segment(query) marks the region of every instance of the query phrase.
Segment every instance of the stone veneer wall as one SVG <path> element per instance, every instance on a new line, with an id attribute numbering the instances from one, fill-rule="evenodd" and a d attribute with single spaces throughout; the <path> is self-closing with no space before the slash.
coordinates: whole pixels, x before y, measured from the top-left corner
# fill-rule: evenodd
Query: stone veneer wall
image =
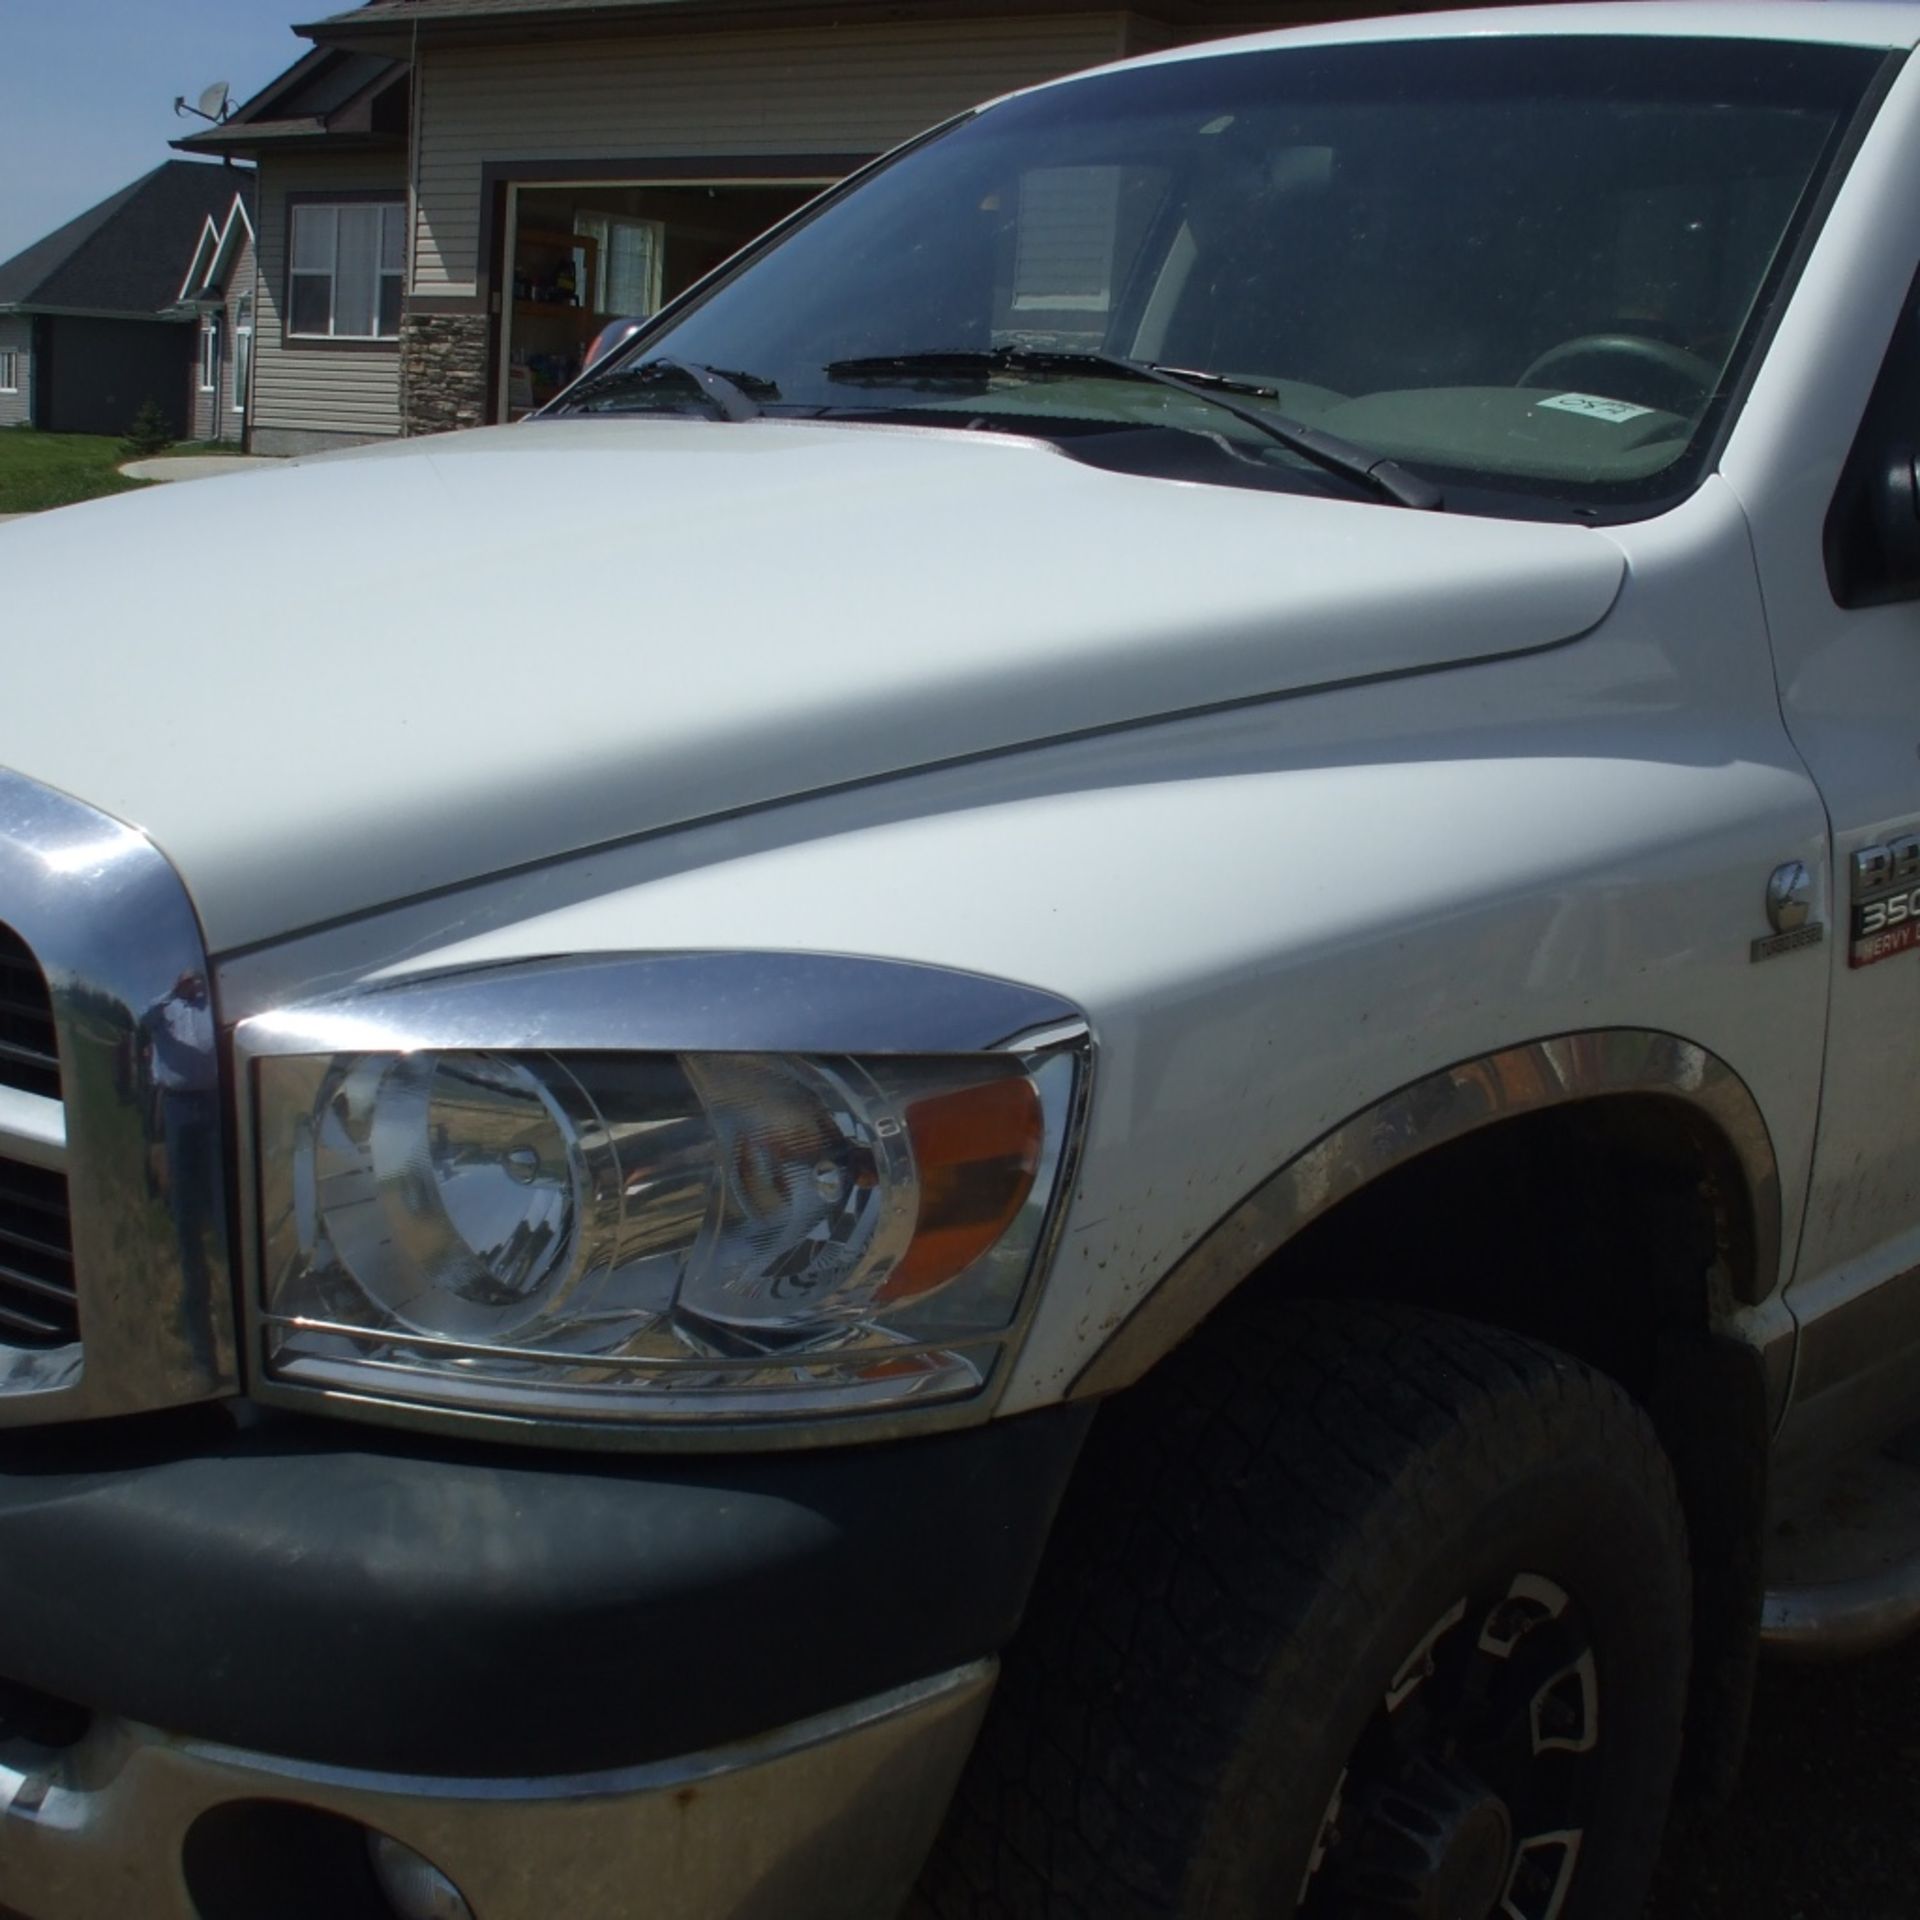
<path id="1" fill-rule="evenodd" d="M 400 404 L 402 433 L 420 435 L 478 426 L 485 420 L 489 320 L 483 315 L 407 315 L 402 319 L 400 341 Z"/>

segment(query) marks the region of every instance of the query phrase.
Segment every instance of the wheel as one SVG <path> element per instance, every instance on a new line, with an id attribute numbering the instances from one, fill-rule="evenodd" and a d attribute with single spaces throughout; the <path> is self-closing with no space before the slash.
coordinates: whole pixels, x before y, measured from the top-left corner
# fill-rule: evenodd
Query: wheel
<path id="1" fill-rule="evenodd" d="M 1683 415 L 1696 411 L 1713 391 L 1719 378 L 1712 363 L 1682 347 L 1643 335 L 1623 332 L 1586 335 L 1559 343 L 1536 358 L 1515 382 L 1521 389 L 1564 384 L 1577 374 L 1586 373 L 1606 394 Z"/>
<path id="2" fill-rule="evenodd" d="M 1639 1912 L 1657 1853 L 1679 1746 L 1688 1670 L 1690 1595 L 1684 1525 L 1671 1471 L 1646 1418 L 1614 1383 L 1549 1348 L 1443 1316 L 1395 1309 L 1286 1304 L 1227 1315 L 1100 1415 L 986 1727 L 909 1913 L 927 1920 L 1622 1920 Z"/>

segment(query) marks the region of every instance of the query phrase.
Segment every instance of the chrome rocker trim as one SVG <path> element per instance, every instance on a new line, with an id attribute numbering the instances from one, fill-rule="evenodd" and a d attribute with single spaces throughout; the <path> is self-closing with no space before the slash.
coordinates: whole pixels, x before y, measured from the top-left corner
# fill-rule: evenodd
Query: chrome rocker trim
<path id="1" fill-rule="evenodd" d="M 1760 1633 L 1761 1647 L 1774 1656 L 1804 1661 L 1851 1659 L 1882 1651 L 1920 1633 L 1920 1554 L 1857 1580 L 1769 1589 L 1764 1597 Z"/>
<path id="2" fill-rule="evenodd" d="M 288 1802 L 342 1816 L 408 1845 L 452 1879 L 481 1920 L 622 1920 L 636 1912 L 735 1920 L 892 1920 L 935 1834 L 989 1699 L 997 1663 L 985 1660 L 715 1752 L 604 1775 L 516 1780 L 424 1778 L 311 1766 L 170 1736 L 135 1723 L 99 1718 L 76 1745 L 55 1751 L 0 1738 L 0 1904 L 45 1920 L 92 1920 L 127 1911 L 132 1888 L 143 1920 L 195 1920 L 197 1911 L 181 1874 L 182 1841 L 200 1815 L 238 1801 Z"/>
<path id="3" fill-rule="evenodd" d="M 1744 1192 L 1754 1285 L 1750 1298 L 1725 1302 L 1728 1313 L 1771 1297 L 1781 1280 L 1781 1205 L 1778 1169 L 1766 1122 L 1747 1086 L 1731 1068 L 1706 1049 L 1668 1034 L 1634 1029 L 1603 1029 L 1538 1040 L 1457 1064 L 1403 1088 L 1335 1128 L 1246 1197 L 1169 1271 L 1079 1374 L 1069 1391 L 1076 1397 L 1108 1393 L 1134 1382 L 1197 1326 L 1244 1280 L 1312 1221 L 1393 1169 L 1435 1148 L 1516 1116 L 1595 1099 L 1632 1094 L 1666 1096 L 1696 1110 L 1730 1148 Z"/>
<path id="4" fill-rule="evenodd" d="M 197 917 L 175 870 L 144 835 L 102 812 L 12 772 L 0 770 L 0 916 L 36 955 L 50 989 L 65 1104 L 9 1090 L 0 1097 L 0 1156 L 66 1173 L 81 1340 L 53 1350 L 0 1346 L 0 1426 L 117 1415 L 193 1402 L 235 1389 L 237 1374 L 212 988 Z M 154 1030 L 182 991 L 199 998 L 199 1034 L 169 1047 L 179 1085 L 162 1087 L 155 1078 Z"/>

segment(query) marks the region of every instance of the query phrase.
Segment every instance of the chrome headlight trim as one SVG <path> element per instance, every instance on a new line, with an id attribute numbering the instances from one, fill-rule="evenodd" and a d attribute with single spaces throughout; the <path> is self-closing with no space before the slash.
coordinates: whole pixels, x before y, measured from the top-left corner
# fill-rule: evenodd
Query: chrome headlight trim
<path id="1" fill-rule="evenodd" d="M 0 1121 L 0 1155 L 63 1173 L 68 1184 L 80 1341 L 54 1349 L 0 1348 L 0 1427 L 118 1415 L 191 1403 L 235 1390 L 237 1363 L 212 985 L 197 917 L 175 869 L 142 833 L 89 805 L 13 772 L 0 770 L 0 918 L 26 942 L 46 976 L 64 1085 L 63 1102 L 15 1094 Z M 169 1021 L 167 1084 L 161 1084 L 153 1042 L 160 1021 L 191 1004 L 192 1017 Z"/>
<path id="2" fill-rule="evenodd" d="M 1057 1026 L 1086 1023 L 1078 1008 L 1048 992 L 988 977 L 916 963 L 814 953 L 735 951 L 557 956 L 374 981 L 344 994 L 263 1012 L 239 1023 L 235 1041 L 243 1057 L 340 1051 L 765 1052 L 900 1055 L 999 1051 Z"/>
<path id="3" fill-rule="evenodd" d="M 244 1323 L 249 1393 L 259 1402 L 422 1430 L 576 1449 L 679 1451 L 761 1448 L 860 1441 L 976 1424 L 992 1416 L 1034 1313 L 1074 1191 L 1094 1068 L 1094 1040 L 1084 1013 L 1057 995 L 1003 980 L 910 962 L 813 953 L 694 951 L 549 957 L 370 982 L 349 992 L 261 1012 L 234 1029 Z M 1052 1199 L 1014 1320 L 991 1339 L 1003 1356 L 984 1389 L 969 1397 L 881 1411 L 836 1411 L 749 1420 L 709 1417 L 581 1419 L 472 1406 L 458 1407 L 270 1376 L 263 1238 L 258 1061 L 279 1057 L 382 1052 L 845 1055 L 869 1058 L 1016 1053 L 1070 1050 L 1078 1062 Z"/>

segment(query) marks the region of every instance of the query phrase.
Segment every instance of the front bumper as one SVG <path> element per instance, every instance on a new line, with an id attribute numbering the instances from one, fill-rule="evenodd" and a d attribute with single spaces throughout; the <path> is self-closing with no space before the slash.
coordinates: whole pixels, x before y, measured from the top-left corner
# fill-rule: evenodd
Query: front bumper
<path id="1" fill-rule="evenodd" d="M 308 1421 L 195 1413 L 11 1436 L 0 1447 L 0 1906 L 40 1920 L 188 1914 L 184 1862 L 212 1810 L 270 1801 L 356 1822 L 411 1845 L 463 1887 L 479 1920 L 843 1919 L 891 1913 L 933 1832 L 983 1706 L 994 1657 L 1013 1632 L 1089 1417 L 1081 1406 L 905 1442 L 748 1457 L 650 1458 L 517 1453 Z M 8 1687 L 66 1703 L 59 1730 L 7 1717 Z M 278 1897 L 241 1914 L 295 1912 Z M 324 1920 L 356 1920 L 339 1901 Z"/>
<path id="2" fill-rule="evenodd" d="M 898 1911 L 941 1817 L 991 1691 L 992 1662 L 984 1662 L 710 1754 L 620 1772 L 542 1780 L 435 1779 L 314 1767 L 168 1736 L 130 1722 L 97 1718 L 79 1743 L 54 1753 L 23 1739 L 0 1740 L 0 1904 L 34 1920 L 102 1920 L 118 1914 L 169 1920 L 313 1912 L 348 1920 L 385 1909 L 364 1904 L 349 1859 L 334 1882 L 316 1886 L 314 1864 L 294 1847 L 263 1863 L 240 1822 L 214 1833 L 205 1818 L 221 1811 L 300 1807 L 403 1841 L 452 1879 L 479 1920 L 851 1920 L 887 1920 Z"/>

